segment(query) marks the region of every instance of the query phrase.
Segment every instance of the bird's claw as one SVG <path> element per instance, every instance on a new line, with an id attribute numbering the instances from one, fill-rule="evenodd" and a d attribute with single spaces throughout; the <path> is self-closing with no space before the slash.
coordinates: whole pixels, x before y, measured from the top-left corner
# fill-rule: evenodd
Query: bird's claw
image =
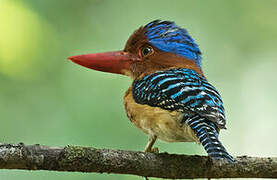
<path id="1" fill-rule="evenodd" d="M 147 150 L 144 151 L 146 152 L 155 153 L 159 153 L 159 151 L 158 147 L 154 147 L 154 148 Z"/>
<path id="2" fill-rule="evenodd" d="M 158 147 L 155 147 L 151 149 L 151 152 L 154 153 L 159 153 L 159 151 Z"/>

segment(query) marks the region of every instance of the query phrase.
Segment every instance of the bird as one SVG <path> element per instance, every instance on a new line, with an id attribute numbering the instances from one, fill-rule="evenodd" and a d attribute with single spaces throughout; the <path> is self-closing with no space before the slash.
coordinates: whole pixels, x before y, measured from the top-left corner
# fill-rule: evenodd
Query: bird
<path id="1" fill-rule="evenodd" d="M 198 45 L 188 32 L 187 30 L 177 25 L 172 21 L 154 20 L 147 24 L 138 28 L 128 39 L 123 50 L 110 52 L 78 55 L 68 57 L 68 59 L 79 65 L 95 70 L 129 76 L 132 80 L 131 86 L 126 91 L 124 97 L 124 105 L 127 116 L 132 123 L 146 134 L 148 135 L 149 139 L 145 148 L 145 152 L 154 152 L 158 149 L 152 148 L 157 139 L 167 142 L 195 142 L 202 145 L 207 153 L 212 159 L 219 160 L 226 160 L 232 163 L 236 161 L 225 149 L 218 136 L 221 129 L 226 129 L 226 122 L 225 111 L 221 96 L 213 85 L 209 83 L 202 69 L 202 54 Z"/>

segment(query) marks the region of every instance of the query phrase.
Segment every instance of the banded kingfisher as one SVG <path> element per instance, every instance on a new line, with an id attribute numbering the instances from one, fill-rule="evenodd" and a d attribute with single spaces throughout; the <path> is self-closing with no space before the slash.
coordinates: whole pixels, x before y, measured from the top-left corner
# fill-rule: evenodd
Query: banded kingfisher
<path id="1" fill-rule="evenodd" d="M 202 70 L 201 63 L 201 51 L 195 41 L 186 30 L 176 25 L 174 22 L 168 21 L 155 20 L 136 30 L 129 38 L 125 46 L 124 50 L 120 51 L 82 55 L 72 56 L 68 58 L 74 62 L 85 67 L 96 70 L 129 76 L 133 81 L 131 85 L 126 92 L 124 98 L 124 104 L 127 116 L 136 126 L 149 136 L 149 140 L 145 149 L 146 152 L 153 152 L 152 147 L 157 139 L 168 142 L 197 142 L 202 144 L 208 155 L 214 159 L 224 159 L 234 163 L 234 158 L 228 153 L 218 138 L 220 129 L 225 129 L 226 119 L 222 99 L 215 87 L 208 82 Z"/>

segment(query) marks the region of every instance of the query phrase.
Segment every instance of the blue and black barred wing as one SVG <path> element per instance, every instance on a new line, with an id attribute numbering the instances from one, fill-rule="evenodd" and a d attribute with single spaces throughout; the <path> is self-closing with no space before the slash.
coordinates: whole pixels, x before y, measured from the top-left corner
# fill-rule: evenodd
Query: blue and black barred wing
<path id="1" fill-rule="evenodd" d="M 218 138 L 218 128 L 225 128 L 225 119 L 223 103 L 219 94 L 213 86 L 207 82 L 207 80 L 192 70 L 188 69 L 173 69 L 169 70 L 158 72 L 146 76 L 140 80 L 135 80 L 133 86 L 132 90 L 135 101 L 140 104 L 145 104 L 156 107 L 160 107 L 164 109 L 184 112 L 184 116 L 182 122 L 188 124 L 195 133 L 204 148 L 210 156 L 216 159 L 226 159 L 231 162 L 234 162 L 233 157 L 229 154 L 221 143 Z"/>
<path id="2" fill-rule="evenodd" d="M 133 86 L 133 96 L 136 102 L 140 104 L 147 104 L 151 106 L 158 107 L 169 110 L 173 110 L 188 113 L 194 114 L 198 114 L 202 117 L 204 117 L 211 121 L 215 123 L 218 128 L 225 128 L 226 123 L 224 109 L 222 100 L 219 94 L 213 86 L 207 82 L 205 78 L 201 76 L 193 70 L 189 69 L 180 68 L 178 69 L 174 69 L 163 71 L 157 72 L 146 76 L 140 80 L 135 80 Z"/>

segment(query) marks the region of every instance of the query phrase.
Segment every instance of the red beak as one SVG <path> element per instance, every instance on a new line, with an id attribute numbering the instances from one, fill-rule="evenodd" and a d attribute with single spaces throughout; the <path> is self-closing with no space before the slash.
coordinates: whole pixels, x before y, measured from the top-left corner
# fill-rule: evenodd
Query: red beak
<path id="1" fill-rule="evenodd" d="M 85 67 L 96 70 L 106 72 L 121 74 L 124 74 L 124 70 L 125 71 L 130 69 L 130 65 L 134 59 L 134 58 L 130 53 L 122 51 L 117 51 L 113 52 L 99 53 L 94 54 L 90 54 L 73 56 L 69 57 L 68 59 L 73 61 L 73 62 Z"/>

